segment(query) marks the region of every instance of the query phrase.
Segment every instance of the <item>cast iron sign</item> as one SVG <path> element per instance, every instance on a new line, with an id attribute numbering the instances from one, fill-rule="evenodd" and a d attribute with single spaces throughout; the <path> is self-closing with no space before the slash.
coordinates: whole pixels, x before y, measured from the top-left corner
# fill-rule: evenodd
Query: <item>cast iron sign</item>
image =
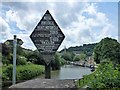
<path id="1" fill-rule="evenodd" d="M 52 54 L 51 55 L 55 53 L 64 39 L 65 37 L 61 30 L 57 24 L 48 10 L 47 10 L 45 14 L 44 14 L 42 18 L 35 28 L 31 35 L 30 36 L 31 39 L 40 53 L 44 55 L 48 55 Z"/>

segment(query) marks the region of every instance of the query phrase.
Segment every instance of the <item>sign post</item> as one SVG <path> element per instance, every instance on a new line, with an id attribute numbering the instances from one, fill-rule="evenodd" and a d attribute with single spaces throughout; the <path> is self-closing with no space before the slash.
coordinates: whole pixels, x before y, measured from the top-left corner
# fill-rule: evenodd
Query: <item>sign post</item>
<path id="1" fill-rule="evenodd" d="M 18 36 L 14 35 L 13 46 L 13 77 L 12 84 L 14 85 L 16 82 L 16 52 L 17 48 L 16 50 L 17 42 L 17 38 L 16 37 Z"/>
<path id="2" fill-rule="evenodd" d="M 30 36 L 31 39 L 40 53 L 43 55 L 43 58 L 45 62 L 45 78 L 50 78 L 50 64 L 51 60 L 55 59 L 54 58 L 54 55 L 57 50 L 64 39 L 65 37 L 61 30 L 57 24 L 48 10 L 47 10 L 45 14 L 44 14 L 42 18 L 35 28 L 31 35 Z"/>
<path id="3" fill-rule="evenodd" d="M 46 63 L 45 68 L 45 77 L 46 79 L 50 79 L 51 77 L 51 65 L 49 64 L 47 65 Z"/>

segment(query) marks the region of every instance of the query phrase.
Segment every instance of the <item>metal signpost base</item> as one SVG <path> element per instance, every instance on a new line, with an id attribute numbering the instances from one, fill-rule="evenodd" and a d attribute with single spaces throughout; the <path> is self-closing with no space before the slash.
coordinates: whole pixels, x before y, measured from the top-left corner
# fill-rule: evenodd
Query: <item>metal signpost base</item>
<path id="1" fill-rule="evenodd" d="M 47 79 L 51 79 L 51 61 L 54 60 L 54 56 L 49 54 L 44 55 L 46 54 L 42 55 L 45 63 L 45 78 Z"/>
<path id="2" fill-rule="evenodd" d="M 46 63 L 45 68 L 45 78 L 47 79 L 51 79 L 51 64 L 49 64 L 47 65 Z"/>

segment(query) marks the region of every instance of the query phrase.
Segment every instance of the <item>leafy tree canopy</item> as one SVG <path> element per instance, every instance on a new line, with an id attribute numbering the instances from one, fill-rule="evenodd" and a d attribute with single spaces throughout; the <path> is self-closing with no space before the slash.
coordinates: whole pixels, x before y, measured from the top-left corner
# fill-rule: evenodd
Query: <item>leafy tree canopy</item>
<path id="1" fill-rule="evenodd" d="M 119 63 L 120 65 L 120 43 L 117 42 L 117 40 L 110 38 L 107 37 L 107 38 L 102 39 L 96 46 L 94 49 L 94 61 L 95 59 L 96 63 L 100 63 L 101 62 L 105 59 L 109 59 L 115 63 Z"/>
<path id="2" fill-rule="evenodd" d="M 73 52 L 64 52 L 61 57 L 68 61 L 73 61 L 73 59 L 75 55 Z"/>

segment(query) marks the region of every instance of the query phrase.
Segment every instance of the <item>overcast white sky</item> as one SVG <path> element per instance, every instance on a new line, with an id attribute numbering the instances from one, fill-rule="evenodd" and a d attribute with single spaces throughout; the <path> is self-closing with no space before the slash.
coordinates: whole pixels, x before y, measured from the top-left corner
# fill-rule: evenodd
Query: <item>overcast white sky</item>
<path id="1" fill-rule="evenodd" d="M 2 27 L 0 33 L 0 41 L 3 42 L 8 39 L 12 39 L 14 34 L 16 34 L 18 38 L 21 38 L 24 42 L 25 43 L 21 46 L 23 47 L 31 49 L 36 49 L 36 48 L 29 37 L 32 32 L 37 24 L 39 22 L 46 10 L 49 10 L 55 20 L 61 29 L 64 34 L 65 34 L 65 38 L 59 49 L 60 50 L 64 48 L 66 46 L 67 48 L 71 46 L 79 46 L 84 44 L 93 43 L 99 42 L 102 38 L 106 37 L 110 37 L 118 40 L 118 5 L 117 1 L 119 0 L 114 0 L 114 2 L 111 1 L 113 0 L 107 0 L 111 2 L 104 2 L 101 0 L 97 0 L 100 2 L 87 2 L 89 0 L 82 0 L 86 2 L 81 2 L 80 2 L 72 0 L 69 0 L 65 2 L 35 2 L 35 0 L 29 0 L 32 2 L 10 2 L 10 0 L 7 1 L 9 2 L 2 2 L 2 4 L 0 4 L 0 8 L 2 12 L 0 12 L 0 27 Z"/>

